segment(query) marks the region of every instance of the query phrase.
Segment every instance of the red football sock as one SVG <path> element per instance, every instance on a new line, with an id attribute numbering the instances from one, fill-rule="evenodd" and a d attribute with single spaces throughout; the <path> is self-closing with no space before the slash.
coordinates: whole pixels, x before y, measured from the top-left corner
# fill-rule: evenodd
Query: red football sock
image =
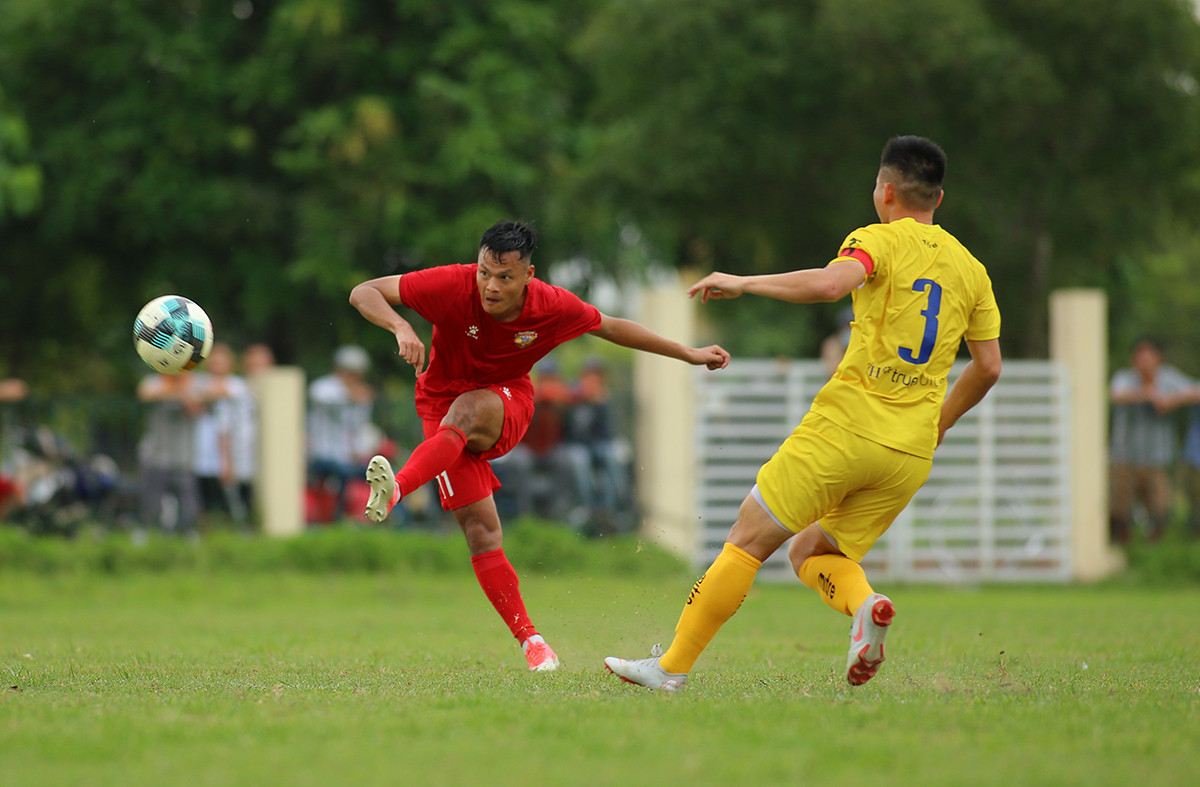
<path id="1" fill-rule="evenodd" d="M 471 560 L 478 580 L 484 592 L 514 636 L 522 645 L 529 637 L 538 634 L 527 614 L 519 589 L 518 576 L 501 548 L 472 556 Z"/>
<path id="2" fill-rule="evenodd" d="M 402 469 L 395 476 L 402 498 L 427 483 L 451 466 L 466 448 L 467 438 L 460 428 L 449 425 L 443 425 L 430 437 L 416 447 Z"/>

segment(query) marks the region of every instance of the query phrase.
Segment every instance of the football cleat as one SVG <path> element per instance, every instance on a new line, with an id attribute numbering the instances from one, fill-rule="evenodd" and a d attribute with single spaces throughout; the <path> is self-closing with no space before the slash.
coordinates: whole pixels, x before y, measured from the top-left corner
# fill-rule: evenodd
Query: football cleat
<path id="1" fill-rule="evenodd" d="M 660 659 L 663 653 L 661 644 L 655 644 L 652 649 L 650 658 L 627 660 L 608 656 L 604 661 L 605 667 L 624 681 L 652 689 L 673 692 L 680 690 L 685 686 L 688 677 L 687 673 L 668 673 L 660 666 Z"/>
<path id="2" fill-rule="evenodd" d="M 379 454 L 370 459 L 366 472 L 366 479 L 371 491 L 365 510 L 365 516 L 368 520 L 378 523 L 386 519 L 391 510 L 400 498 L 399 491 L 392 468 L 388 460 Z"/>
<path id="3" fill-rule="evenodd" d="M 890 599 L 881 594 L 873 594 L 861 605 L 854 615 L 850 632 L 850 643 L 847 661 L 847 679 L 850 684 L 856 686 L 864 684 L 874 676 L 885 659 L 884 650 L 884 640 L 895 615 L 894 605 Z"/>
<path id="4" fill-rule="evenodd" d="M 529 640 L 523 647 L 530 671 L 548 672 L 556 670 L 559 665 L 558 657 L 551 647 L 543 641 L 534 642 Z"/>

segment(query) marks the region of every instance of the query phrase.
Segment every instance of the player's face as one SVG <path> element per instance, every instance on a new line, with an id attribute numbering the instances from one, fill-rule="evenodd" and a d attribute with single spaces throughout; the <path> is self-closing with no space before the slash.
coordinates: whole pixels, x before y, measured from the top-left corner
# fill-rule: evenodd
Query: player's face
<path id="1" fill-rule="evenodd" d="M 526 286 L 533 276 L 534 270 L 532 265 L 516 251 L 498 253 L 485 248 L 479 251 L 477 274 L 477 285 L 484 311 L 501 322 L 511 321 L 519 316 L 523 306 Z"/>

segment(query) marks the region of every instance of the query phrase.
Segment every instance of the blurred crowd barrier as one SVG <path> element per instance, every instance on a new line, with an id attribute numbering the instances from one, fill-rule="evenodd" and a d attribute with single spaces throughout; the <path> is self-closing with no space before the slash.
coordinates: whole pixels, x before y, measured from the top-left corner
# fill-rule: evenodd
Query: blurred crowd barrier
<path id="1" fill-rule="evenodd" d="M 260 527 L 254 491 L 259 487 L 258 466 L 237 475 L 223 472 L 212 452 L 222 450 L 206 418 L 177 418 L 170 428 L 161 427 L 163 409 L 178 408 L 177 403 L 143 402 L 132 396 L 27 397 L 17 402 L 0 402 L 0 521 L 21 525 L 34 533 L 69 535 L 91 525 L 115 530 L 193 533 L 215 526 L 251 531 Z M 631 497 L 632 451 L 628 440 L 620 436 L 593 447 L 567 438 L 565 432 L 534 447 L 523 445 L 494 465 L 504 486 L 495 494 L 502 516 L 534 515 L 592 534 L 634 529 L 636 518 Z M 305 476 L 301 512 L 308 528 L 349 520 L 361 522 L 368 491 L 362 473 L 372 454 L 385 454 L 398 470 L 423 435 L 410 400 L 381 397 L 366 405 L 305 403 L 303 444 Z M 410 495 L 391 515 L 392 527 L 452 528 L 453 521 L 441 508 L 434 483 Z M 221 435 L 232 435 L 233 444 L 258 431 L 256 412 L 242 408 L 217 418 Z M 165 480 L 161 457 L 193 457 Z M 257 465 L 257 445 L 245 453 Z M 248 490 L 238 488 L 241 475 Z M 569 409 L 558 414 L 570 418 Z"/>

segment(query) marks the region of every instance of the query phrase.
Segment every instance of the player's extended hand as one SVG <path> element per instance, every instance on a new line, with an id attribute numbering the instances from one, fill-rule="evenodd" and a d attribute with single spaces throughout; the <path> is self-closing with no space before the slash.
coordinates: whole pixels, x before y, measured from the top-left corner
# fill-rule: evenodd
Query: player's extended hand
<path id="1" fill-rule="evenodd" d="M 718 345 L 713 345 L 703 348 L 696 348 L 692 350 L 692 356 L 688 361 L 694 365 L 704 365 L 710 370 L 714 370 L 726 368 L 730 360 L 730 354 Z"/>
<path id="2" fill-rule="evenodd" d="M 406 326 L 395 331 L 399 356 L 414 367 L 418 376 L 423 370 L 426 354 L 426 347 L 410 327 Z"/>
<path id="3" fill-rule="evenodd" d="M 706 303 L 710 299 L 730 299 L 738 297 L 743 291 L 742 277 L 719 272 L 712 272 L 690 287 L 687 292 L 689 297 L 694 297 L 699 292 L 702 303 Z"/>

